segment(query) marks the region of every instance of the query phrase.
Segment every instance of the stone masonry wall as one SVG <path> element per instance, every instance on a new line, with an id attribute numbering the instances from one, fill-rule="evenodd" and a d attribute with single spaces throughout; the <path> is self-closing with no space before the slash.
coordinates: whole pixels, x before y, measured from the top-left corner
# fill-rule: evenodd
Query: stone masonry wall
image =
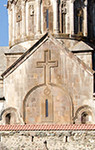
<path id="1" fill-rule="evenodd" d="M 0 131 L 0 150 L 95 150 L 95 131 Z"/>

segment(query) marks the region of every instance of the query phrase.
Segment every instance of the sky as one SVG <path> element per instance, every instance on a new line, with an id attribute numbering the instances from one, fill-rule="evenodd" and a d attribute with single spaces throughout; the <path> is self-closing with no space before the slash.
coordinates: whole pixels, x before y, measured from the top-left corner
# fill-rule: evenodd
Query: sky
<path id="1" fill-rule="evenodd" d="M 7 9 L 4 5 L 8 4 L 7 3 L 7 0 L 0 0 L 0 46 L 8 46 L 8 14 Z"/>

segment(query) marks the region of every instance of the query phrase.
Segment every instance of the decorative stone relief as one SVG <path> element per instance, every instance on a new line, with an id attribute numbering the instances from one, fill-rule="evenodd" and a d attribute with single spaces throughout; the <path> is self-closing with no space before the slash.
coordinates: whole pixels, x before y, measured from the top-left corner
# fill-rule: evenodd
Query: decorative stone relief
<path id="1" fill-rule="evenodd" d="M 32 35 L 34 32 L 34 5 L 32 4 L 29 5 L 29 9 L 28 12 L 29 10 L 28 14 L 29 12 L 28 20 L 29 18 L 28 23 L 29 35 Z"/>
<path id="2" fill-rule="evenodd" d="M 62 1 L 62 3 L 65 8 L 66 4 L 66 0 Z"/>
<path id="3" fill-rule="evenodd" d="M 37 64 L 37 68 L 44 68 L 44 83 L 46 84 L 51 83 L 51 68 L 58 67 L 58 61 L 51 60 L 51 51 L 47 50 L 45 50 L 44 53 L 44 61 L 38 61 Z"/>
<path id="4" fill-rule="evenodd" d="M 32 5 L 30 5 L 29 10 L 30 16 L 34 16 L 34 6 Z"/>
<path id="5" fill-rule="evenodd" d="M 21 10 L 19 10 L 16 15 L 16 21 L 19 22 L 22 20 L 22 14 Z"/>
<path id="6" fill-rule="evenodd" d="M 66 4 L 66 0 L 64 1 L 62 1 L 62 2 L 61 8 L 62 6 L 61 10 L 62 8 L 62 13 L 66 14 L 67 12 Z"/>
<path id="7" fill-rule="evenodd" d="M 45 0 L 45 2 L 44 2 L 46 6 L 52 5 L 51 4 L 50 0 Z"/>
<path id="8" fill-rule="evenodd" d="M 49 94 L 50 96 L 51 91 L 47 86 L 44 90 L 44 94 L 48 96 Z"/>
<path id="9" fill-rule="evenodd" d="M 65 14 L 67 13 L 67 9 L 66 8 L 62 8 L 62 13 Z"/>

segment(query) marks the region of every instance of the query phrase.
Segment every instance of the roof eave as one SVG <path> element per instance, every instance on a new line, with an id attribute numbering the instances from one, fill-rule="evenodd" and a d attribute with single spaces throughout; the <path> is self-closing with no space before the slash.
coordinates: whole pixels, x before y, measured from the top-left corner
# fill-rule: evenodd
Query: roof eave
<path id="1" fill-rule="evenodd" d="M 29 53 L 35 48 L 39 45 L 39 43 L 43 42 L 46 37 L 48 37 L 48 32 L 38 40 L 32 47 L 23 54 L 22 55 L 19 59 L 12 64 L 9 68 L 8 67 L 6 71 L 4 71 L 1 75 L 3 79 L 5 75 L 11 70 L 12 70 L 13 67 L 17 67 L 15 66 L 25 57 L 27 57 L 25 56 Z"/>

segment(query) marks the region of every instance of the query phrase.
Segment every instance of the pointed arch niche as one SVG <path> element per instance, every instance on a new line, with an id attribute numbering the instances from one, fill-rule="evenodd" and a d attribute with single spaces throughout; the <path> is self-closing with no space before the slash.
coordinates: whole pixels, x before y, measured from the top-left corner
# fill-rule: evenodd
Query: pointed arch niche
<path id="1" fill-rule="evenodd" d="M 35 87 L 29 91 L 25 97 L 24 101 L 23 102 L 23 118 L 25 123 L 28 124 L 45 123 L 56 123 L 71 124 L 72 122 L 73 113 L 72 110 L 73 110 L 72 108 L 73 106 L 72 101 L 70 97 L 66 91 L 65 91 L 59 87 L 55 86 L 47 85 L 43 85 Z"/>

